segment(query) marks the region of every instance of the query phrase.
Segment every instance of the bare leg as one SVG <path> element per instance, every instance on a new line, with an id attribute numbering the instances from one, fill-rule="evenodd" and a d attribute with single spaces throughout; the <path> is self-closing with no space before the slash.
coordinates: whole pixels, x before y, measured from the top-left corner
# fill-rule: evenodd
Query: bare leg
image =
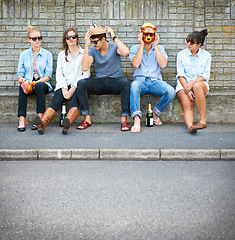
<path id="1" fill-rule="evenodd" d="M 127 124 L 127 116 L 122 116 L 121 119 L 121 129 L 123 131 L 129 131 L 130 129 L 129 125 Z M 124 127 L 122 123 L 124 122 L 126 122 L 126 125 L 125 123 Z"/>
<path id="2" fill-rule="evenodd" d="M 141 128 L 141 123 L 140 116 L 139 115 L 135 115 L 134 120 L 134 124 L 131 129 L 131 132 L 140 132 Z"/>
<path id="3" fill-rule="evenodd" d="M 193 103 L 188 97 L 185 93 L 184 90 L 179 90 L 181 91 L 177 92 L 177 96 L 179 99 L 183 107 L 184 113 L 184 119 L 186 124 L 188 128 L 189 129 L 193 124 Z"/>
<path id="4" fill-rule="evenodd" d="M 25 117 L 24 116 L 20 116 L 19 119 L 19 126 L 17 127 L 21 128 L 25 127 Z"/>
<path id="5" fill-rule="evenodd" d="M 207 93 L 207 88 L 205 84 L 201 82 L 199 84 L 199 82 L 194 84 L 193 89 L 195 97 L 196 103 L 200 116 L 200 121 L 202 124 L 206 124 L 206 101 L 205 96 Z"/>
<path id="6" fill-rule="evenodd" d="M 153 120 L 154 124 L 159 126 L 163 124 L 162 123 L 159 116 L 153 111 Z"/>

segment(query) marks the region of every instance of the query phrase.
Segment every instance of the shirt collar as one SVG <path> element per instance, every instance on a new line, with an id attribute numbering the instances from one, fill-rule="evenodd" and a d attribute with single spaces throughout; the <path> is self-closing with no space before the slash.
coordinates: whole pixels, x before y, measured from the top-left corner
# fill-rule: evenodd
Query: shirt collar
<path id="1" fill-rule="evenodd" d="M 202 56 L 202 52 L 200 47 L 198 53 L 193 57 L 197 57 L 195 56 L 200 57 Z M 187 55 L 188 56 L 193 56 L 190 50 L 188 48 L 186 53 Z"/>
<path id="2" fill-rule="evenodd" d="M 38 54 L 38 55 L 42 55 L 42 48 L 41 46 Z M 33 53 L 32 47 L 31 46 L 30 48 L 32 55 Z"/>

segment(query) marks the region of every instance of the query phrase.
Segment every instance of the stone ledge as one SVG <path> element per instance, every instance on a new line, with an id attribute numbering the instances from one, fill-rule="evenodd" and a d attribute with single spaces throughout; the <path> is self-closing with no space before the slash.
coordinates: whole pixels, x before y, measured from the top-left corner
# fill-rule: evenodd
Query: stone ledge
<path id="1" fill-rule="evenodd" d="M 235 90 L 211 90 L 206 98 L 207 102 L 207 121 L 213 123 L 235 123 L 235 113 L 234 109 L 235 103 Z M 112 123 L 116 122 L 120 122 L 121 107 L 120 100 L 120 95 L 89 95 L 89 100 L 91 117 L 93 122 L 102 122 L 100 123 L 108 122 Z M 18 102 L 18 89 L 0 89 L 0 106 L 1 122 L 17 122 L 18 120 L 17 114 Z M 182 107 L 176 96 L 162 114 L 161 119 L 164 122 L 184 122 L 183 112 Z M 26 121 L 31 122 L 35 118 L 36 100 L 35 95 L 30 95 L 28 101 Z M 145 95 L 141 97 L 141 109 L 144 115 L 147 110 L 148 101 L 151 101 L 152 105 L 155 105 L 159 98 L 151 95 Z M 46 107 L 50 104 L 55 93 L 51 92 L 46 95 Z M 196 104 L 194 104 L 195 110 L 194 117 L 196 122 L 199 120 L 199 116 Z M 54 120 L 52 121 L 59 121 L 60 111 L 58 111 Z M 80 115 L 75 122 L 79 122 L 84 119 Z M 70 100 L 66 102 L 67 110 L 69 109 Z M 128 121 L 132 121 L 130 116 Z M 143 122 L 146 120 L 143 116 Z"/>

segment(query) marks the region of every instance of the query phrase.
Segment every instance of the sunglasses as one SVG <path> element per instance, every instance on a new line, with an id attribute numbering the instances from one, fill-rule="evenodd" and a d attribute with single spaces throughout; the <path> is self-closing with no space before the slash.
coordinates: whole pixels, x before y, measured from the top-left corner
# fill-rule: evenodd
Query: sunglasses
<path id="1" fill-rule="evenodd" d="M 65 39 L 67 40 L 71 39 L 69 38 L 76 39 L 77 37 L 77 35 L 73 35 L 71 36 L 66 36 Z"/>
<path id="2" fill-rule="evenodd" d="M 198 44 L 199 43 L 195 42 L 190 41 L 187 37 L 186 42 L 189 43 L 190 43 L 190 45 Z"/>
<path id="3" fill-rule="evenodd" d="M 155 35 L 152 33 L 144 33 L 144 36 L 148 36 L 153 37 Z"/>
<path id="4" fill-rule="evenodd" d="M 34 41 L 38 41 L 36 40 L 41 41 L 42 40 L 42 36 L 38 37 L 30 37 L 28 38 Z"/>
<path id="5" fill-rule="evenodd" d="M 91 43 L 96 45 L 102 38 L 99 39 L 95 41 L 92 41 L 91 39 Z"/>

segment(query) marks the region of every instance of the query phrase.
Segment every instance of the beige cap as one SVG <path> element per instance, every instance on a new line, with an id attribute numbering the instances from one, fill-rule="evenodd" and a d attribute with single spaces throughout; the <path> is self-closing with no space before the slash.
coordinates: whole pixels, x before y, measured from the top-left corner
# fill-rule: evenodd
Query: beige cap
<path id="1" fill-rule="evenodd" d="M 106 33 L 106 29 L 101 27 L 100 25 L 96 26 L 95 28 L 91 28 L 90 30 L 92 33 L 92 35 L 97 35 L 101 34 Z"/>

